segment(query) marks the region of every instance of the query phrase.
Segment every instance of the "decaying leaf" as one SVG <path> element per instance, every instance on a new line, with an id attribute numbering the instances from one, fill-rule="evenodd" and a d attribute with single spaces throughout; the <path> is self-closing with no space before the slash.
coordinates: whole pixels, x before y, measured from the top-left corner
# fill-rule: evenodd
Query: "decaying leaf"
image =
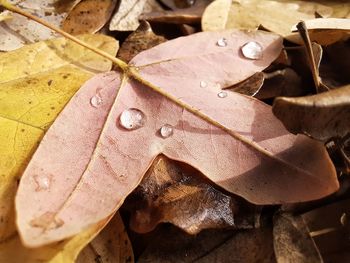
<path id="1" fill-rule="evenodd" d="M 294 216 L 290 214 L 278 214 L 274 216 L 274 225 L 273 229 L 274 245 L 274 250 L 277 262 L 283 263 L 285 262 L 308 263 L 321 263 L 323 262 L 320 254 L 312 238 L 310 237 L 308 228 L 307 227 L 301 216 Z"/>
<path id="2" fill-rule="evenodd" d="M 128 198 L 125 204 L 131 214 L 130 228 L 134 231 L 140 233 L 144 233 L 152 231 L 159 223 L 166 222 L 173 224 L 190 234 L 196 234 L 204 229 L 225 228 L 253 228 L 259 226 L 259 208 L 232 196 L 223 193 L 216 189 L 207 182 L 198 171 L 188 166 L 172 161 L 164 156 L 159 156 L 153 163 L 140 184 Z"/>
<path id="3" fill-rule="evenodd" d="M 79 255 L 76 262 L 79 263 L 125 263 L 130 263 L 134 262 L 134 257 L 130 241 L 125 229 L 124 224 L 118 212 L 104 229 L 84 248 Z"/>
<path id="4" fill-rule="evenodd" d="M 334 168 L 322 144 L 303 136 L 292 136 L 273 115 L 269 106 L 255 99 L 232 92 L 221 91 L 221 87 L 231 86 L 266 68 L 281 53 L 282 39 L 274 34 L 263 32 L 248 33 L 235 30 L 220 32 L 204 32 L 166 42 L 139 54 L 131 61 L 142 78 L 141 82 L 125 78 L 117 72 L 98 76 L 87 82 L 72 99 L 58 117 L 47 133 L 24 173 L 16 196 L 17 224 L 24 243 L 28 246 L 34 247 L 53 242 L 73 235 L 111 214 L 119 207 L 130 192 L 135 189 L 155 157 L 162 153 L 172 159 L 185 162 L 199 170 L 212 181 L 223 188 L 256 204 L 271 204 L 302 201 L 320 198 L 337 190 L 338 186 Z M 226 129 L 220 129 L 188 112 L 161 95 L 144 87 L 147 82 L 159 87 L 222 125 Z M 241 48 L 245 43 L 253 41 L 260 44 L 264 56 L 257 60 L 246 59 L 241 53 Z M 90 103 L 97 95 L 101 102 L 98 106 Z M 121 86 L 115 103 L 116 90 Z"/>
<path id="5" fill-rule="evenodd" d="M 13 18 L 2 22 L 0 22 L 0 50 L 7 51 L 16 49 L 26 44 L 48 39 L 57 36 L 56 33 L 47 28 L 43 27 L 35 22 L 17 14 L 12 14 Z M 12 0 L 11 3 L 20 7 L 26 11 L 42 18 L 53 25 L 59 26 L 61 22 L 67 14 L 71 7 L 71 4 L 66 4 L 56 8 L 55 8 L 57 0 L 47 0 L 43 1 L 35 0 Z M 72 4 L 78 0 L 72 1 Z"/>
<path id="6" fill-rule="evenodd" d="M 309 135 L 314 138 L 323 141 L 327 141 L 332 138 L 340 137 L 341 138 L 346 136 L 350 131 L 350 86 L 346 86 L 344 87 L 321 93 L 316 95 L 294 98 L 281 97 L 276 99 L 273 106 L 273 112 L 276 117 L 280 119 L 288 130 L 293 133 L 303 133 Z"/>
<path id="7" fill-rule="evenodd" d="M 126 38 L 122 45 L 118 51 L 117 57 L 125 61 L 125 62 L 129 62 L 134 56 L 141 52 L 166 41 L 168 41 L 164 37 L 156 35 L 153 31 L 149 23 L 143 20 L 142 20 L 138 28 Z"/>
<path id="8" fill-rule="evenodd" d="M 261 229 L 256 229 L 240 231 L 224 230 L 226 231 L 210 230 L 203 231 L 197 235 L 188 235 L 183 232 L 173 228 L 167 228 L 164 226 L 150 241 L 144 252 L 138 257 L 138 262 L 142 263 L 146 263 L 150 262 L 155 263 L 173 263 L 182 262 L 186 263 L 193 262 L 206 263 L 219 262 L 242 263 L 240 262 L 251 263 L 261 262 L 264 263 L 276 263 L 273 250 L 272 234 L 272 230 L 269 226 Z"/>
<path id="9" fill-rule="evenodd" d="M 24 247 L 18 235 L 14 235 L 5 240 L 0 243 L 0 262 L 13 263 L 35 263 L 39 262 L 46 263 L 74 263 L 79 253 L 97 234 L 108 222 L 109 218 L 108 218 L 96 224 L 91 226 L 77 235 L 67 240 L 38 248 L 34 249 Z"/>
<path id="10" fill-rule="evenodd" d="M 246 95 L 250 96 L 254 96 L 258 93 L 260 89 L 263 85 L 264 81 L 264 73 L 262 72 L 257 72 L 252 76 L 245 80 L 237 84 L 230 88 L 230 90 L 236 92 Z"/>
<path id="11" fill-rule="evenodd" d="M 92 52 L 77 45 L 65 39 L 61 38 L 29 45 L 15 51 L 6 53 L 0 53 L 0 175 L 0 219 L 0 242 L 15 233 L 13 201 L 20 176 L 43 135 L 67 102 L 86 80 L 96 73 L 110 70 L 112 64 Z M 116 54 L 117 44 L 114 39 L 99 35 L 93 36 L 85 34 L 81 39 L 112 54 Z"/>
<path id="12" fill-rule="evenodd" d="M 69 13 L 62 23 L 62 29 L 67 32 L 75 35 L 79 34 L 88 33 L 94 33 L 101 29 L 111 16 L 117 2 L 117 0 L 106 0 L 102 1 L 96 0 L 82 0 L 76 5 L 74 7 Z"/>

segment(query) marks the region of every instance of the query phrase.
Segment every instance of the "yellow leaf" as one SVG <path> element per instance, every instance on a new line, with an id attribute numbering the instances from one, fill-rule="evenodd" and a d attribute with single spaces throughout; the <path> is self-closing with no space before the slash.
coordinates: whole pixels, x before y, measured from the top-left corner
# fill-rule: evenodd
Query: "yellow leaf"
<path id="1" fill-rule="evenodd" d="M 109 71 L 112 66 L 110 62 L 98 55 L 64 38 L 58 38 L 25 46 L 17 50 L 6 53 L 0 53 L 0 209 L 0 243 L 15 235 L 14 212 L 14 198 L 18 181 L 22 172 L 41 139 L 44 133 L 68 101 L 84 82 L 90 78 L 96 73 Z M 80 39 L 111 54 L 115 55 L 118 45 L 114 39 L 101 35 L 82 35 Z M 0 248 L 1 253 L 5 252 Z"/>

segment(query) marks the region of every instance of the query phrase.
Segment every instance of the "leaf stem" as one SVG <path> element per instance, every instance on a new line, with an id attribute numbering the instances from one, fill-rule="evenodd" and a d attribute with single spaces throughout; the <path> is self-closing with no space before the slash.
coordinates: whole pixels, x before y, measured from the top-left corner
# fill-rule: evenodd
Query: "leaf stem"
<path id="1" fill-rule="evenodd" d="M 9 3 L 8 1 L 4 0 L 0 0 L 0 5 L 1 5 L 8 10 L 19 14 L 37 22 L 50 29 L 62 35 L 68 39 L 102 56 L 111 61 L 117 65 L 124 71 L 128 68 L 128 64 L 123 61 L 93 46 L 92 46 L 85 42 L 77 38 L 66 32 L 61 29 L 54 26 L 42 19 L 38 18 L 38 17 L 31 14 L 22 10 L 22 9 L 15 6 Z"/>

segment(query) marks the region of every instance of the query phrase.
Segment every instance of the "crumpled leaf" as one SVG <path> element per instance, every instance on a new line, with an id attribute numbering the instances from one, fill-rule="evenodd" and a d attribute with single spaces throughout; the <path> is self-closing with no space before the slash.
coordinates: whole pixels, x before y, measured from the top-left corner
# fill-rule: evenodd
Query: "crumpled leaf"
<path id="1" fill-rule="evenodd" d="M 117 100 L 113 103 L 122 76 L 118 73 L 97 77 L 86 83 L 73 98 L 48 131 L 24 173 L 16 198 L 17 222 L 24 243 L 28 246 L 38 246 L 71 236 L 97 221 L 106 217 L 118 208 L 129 193 L 136 188 L 155 157 L 162 153 L 172 159 L 186 162 L 200 171 L 219 186 L 256 204 L 268 204 L 303 201 L 322 197 L 337 190 L 338 184 L 334 168 L 322 144 L 303 136 L 295 136 L 288 133 L 280 122 L 272 115 L 270 107 L 255 99 L 231 92 L 224 98 L 220 98 L 221 87 L 231 86 L 265 68 L 279 55 L 282 48 L 282 39 L 274 34 L 264 32 L 248 33 L 236 30 L 220 32 L 205 32 L 169 41 L 139 54 L 131 61 L 145 80 L 159 87 L 227 127 L 225 131 L 214 126 L 190 113 L 134 80 L 124 79 Z M 142 128 L 130 131 L 120 126 L 119 117 L 127 108 L 139 108 L 147 118 Z M 240 52 L 241 46 L 249 41 L 258 41 L 263 48 L 263 56 L 259 61 L 245 59 Z M 173 135 L 168 138 L 159 136 L 159 129 L 166 124 L 173 126 Z M 98 110 L 90 105 L 90 99 L 98 94 L 103 102 Z M 48 189 L 39 188 L 40 180 L 51 181 Z M 224 37 L 228 44 L 224 47 L 217 46 L 217 40 Z M 205 81 L 207 88 L 201 88 L 200 81 Z M 100 87 L 103 81 L 111 84 Z M 286 185 L 294 191 L 285 191 Z"/>
<path id="2" fill-rule="evenodd" d="M 121 59 L 126 62 L 128 62 L 136 55 L 142 51 L 150 48 L 168 40 L 163 37 L 156 35 L 152 30 L 151 25 L 147 22 L 142 20 L 138 28 L 127 37 L 118 51 L 117 57 Z"/>
<path id="3" fill-rule="evenodd" d="M 109 26 L 109 30 L 114 31 L 116 30 L 121 31 L 132 31 L 136 30 L 139 25 L 139 16 L 143 13 L 151 12 L 153 10 L 160 11 L 163 9 L 153 0 L 121 0 L 119 4 L 118 8 L 116 12 L 112 18 Z"/>
<path id="4" fill-rule="evenodd" d="M 196 262 L 203 263 L 222 262 L 239 263 L 243 262 L 248 263 L 254 263 L 258 262 L 269 263 L 275 263 L 272 238 L 272 229 L 268 227 L 256 229 L 240 231 L 221 230 L 207 230 L 203 231 L 197 235 L 189 235 L 177 229 L 171 228 L 165 226 L 153 236 L 149 240 L 148 245 L 137 261 L 141 263 L 161 263 L 165 262 L 170 263 L 184 262 L 185 263 Z"/>
<path id="5" fill-rule="evenodd" d="M 311 136 L 316 139 L 323 141 L 327 141 L 332 138 L 339 137 L 341 138 L 346 136 L 350 131 L 350 86 L 346 86 L 344 87 L 321 93 L 316 95 L 294 98 L 281 97 L 276 99 L 273 106 L 273 112 L 276 117 L 280 119 L 288 130 L 293 133 L 303 133 Z"/>
<path id="6" fill-rule="evenodd" d="M 301 216 L 294 216 L 290 214 L 278 214 L 274 216 L 274 226 L 273 230 L 274 246 L 274 250 L 276 258 L 276 261 L 281 263 L 288 262 L 306 263 L 313 262 L 311 263 L 323 262 L 320 254 L 312 238 L 310 237 L 308 228 L 307 227 Z"/>
<path id="7" fill-rule="evenodd" d="M 13 50 L 23 46 L 24 44 L 33 43 L 38 41 L 56 37 L 56 33 L 47 28 L 43 27 L 34 21 L 28 19 L 20 15 L 11 13 L 14 18 L 1 22 L 0 23 L 0 50 L 5 51 Z M 67 3 L 60 5 L 57 0 L 47 0 L 43 1 L 39 0 L 12 0 L 8 2 L 16 5 L 26 11 L 44 19 L 52 25 L 59 26 L 61 22 L 67 14 L 73 4 L 79 0 L 71 1 L 71 4 Z"/>
<path id="8" fill-rule="evenodd" d="M 328 7 L 312 2 L 310 3 L 307 1 L 286 1 L 250 0 L 242 0 L 238 1 L 228 0 L 216 0 L 205 9 L 202 20 L 202 27 L 203 31 L 215 31 L 225 29 L 231 29 L 235 28 L 242 29 L 255 30 L 260 26 L 268 30 L 284 36 L 291 34 L 291 27 L 301 20 L 306 20 L 315 18 L 314 13 L 319 8 L 323 9 Z M 305 8 L 305 5 L 309 5 L 313 8 Z"/>
<path id="9" fill-rule="evenodd" d="M 98 0 L 82 0 L 72 9 L 62 23 L 62 29 L 67 32 L 74 35 L 86 33 L 94 33 L 101 29 L 110 18 L 117 2 L 117 0 L 100 1 Z"/>
<path id="10" fill-rule="evenodd" d="M 104 229 L 84 248 L 79 255 L 76 262 L 79 263 L 107 263 L 107 262 L 124 263 L 122 262 L 130 263 L 134 262 L 134 257 L 130 241 L 125 229 L 122 219 L 118 212 Z"/>
<path id="11" fill-rule="evenodd" d="M 43 135 L 67 102 L 86 80 L 96 73 L 110 70 L 112 64 L 92 52 L 77 45 L 65 39 L 61 38 L 25 46 L 13 52 L 0 53 L 0 189 L 0 242 L 15 233 L 14 218 L 14 198 L 20 176 Z M 100 35 L 84 35 L 81 39 L 112 54 L 116 54 L 117 44 L 113 38 Z"/>
<path id="12" fill-rule="evenodd" d="M 258 227 L 260 217 L 259 208 L 248 203 L 217 190 L 206 181 L 199 172 L 192 168 L 171 160 L 163 156 L 159 156 L 154 160 L 153 164 L 147 172 L 139 186 L 133 192 L 126 201 L 125 206 L 131 213 L 130 228 L 134 231 L 140 233 L 146 233 L 152 231 L 159 223 L 166 222 L 173 224 L 190 234 L 196 234 L 204 229 L 225 228 L 251 228 Z"/>
<path id="13" fill-rule="evenodd" d="M 74 263 L 79 253 L 96 235 L 105 226 L 109 219 L 108 218 L 94 225 L 77 235 L 65 241 L 56 243 L 38 248 L 34 249 L 24 247 L 18 235 L 12 236 L 0 243 L 0 262 L 13 263 L 35 263 L 39 262 L 46 263 Z"/>

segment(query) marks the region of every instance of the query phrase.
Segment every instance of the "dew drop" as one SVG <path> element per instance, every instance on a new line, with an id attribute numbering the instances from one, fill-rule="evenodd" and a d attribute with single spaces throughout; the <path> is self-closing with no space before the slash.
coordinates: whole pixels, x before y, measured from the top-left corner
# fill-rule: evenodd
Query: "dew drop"
<path id="1" fill-rule="evenodd" d="M 146 122 L 146 117 L 144 113 L 140 110 L 135 108 L 130 108 L 125 110 L 121 113 L 121 114 L 119 118 L 119 122 L 122 127 L 128 130 L 135 130 L 140 128 L 144 126 Z"/>
<path id="2" fill-rule="evenodd" d="M 254 41 L 249 41 L 251 42 L 248 42 L 241 47 L 241 51 L 244 57 L 250 59 L 257 60 L 262 58 L 263 52 L 263 48 L 259 43 Z"/>
<path id="3" fill-rule="evenodd" d="M 226 98 L 228 94 L 226 93 L 228 92 L 222 91 L 220 92 L 216 95 L 220 98 Z"/>
<path id="4" fill-rule="evenodd" d="M 163 125 L 160 129 L 160 134 L 162 138 L 168 138 L 172 136 L 174 131 L 173 127 L 171 125 L 167 124 Z"/>
<path id="5" fill-rule="evenodd" d="M 216 45 L 220 47 L 226 47 L 227 45 L 227 40 L 225 38 L 221 38 L 217 41 Z"/>
<path id="6" fill-rule="evenodd" d="M 50 188 L 51 180 L 51 178 L 47 176 L 43 175 L 43 176 L 36 175 L 35 177 L 34 175 L 34 179 L 37 185 L 36 189 L 34 190 L 39 191 L 46 190 Z"/>
<path id="7" fill-rule="evenodd" d="M 98 94 L 94 95 L 90 100 L 90 104 L 94 107 L 97 108 L 102 105 L 103 102 L 102 97 Z"/>
<path id="8" fill-rule="evenodd" d="M 200 81 L 200 87 L 202 88 L 206 88 L 208 84 L 206 84 L 208 83 L 204 81 Z"/>

